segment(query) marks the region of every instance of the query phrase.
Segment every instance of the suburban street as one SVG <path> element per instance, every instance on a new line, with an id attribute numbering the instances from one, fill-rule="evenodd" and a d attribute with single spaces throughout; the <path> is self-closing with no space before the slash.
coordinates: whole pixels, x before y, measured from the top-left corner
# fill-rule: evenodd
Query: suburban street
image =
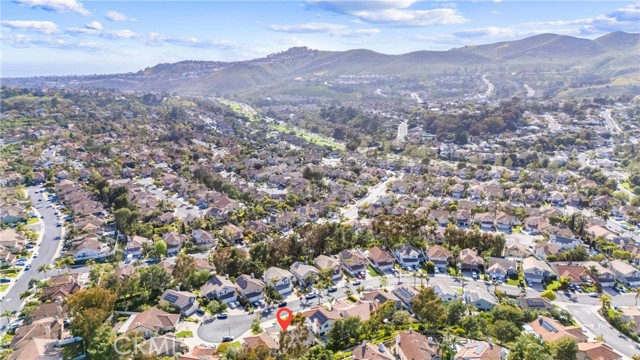
<path id="1" fill-rule="evenodd" d="M 367 196 L 362 199 L 358 200 L 356 203 L 345 209 L 343 209 L 342 214 L 346 220 L 352 220 L 357 219 L 358 215 L 358 208 L 366 203 L 370 204 L 374 202 L 378 199 L 386 192 L 387 188 L 387 184 L 402 178 L 403 174 L 402 172 L 399 177 L 393 176 L 369 189 Z"/>
<path id="2" fill-rule="evenodd" d="M 582 304 L 577 304 L 573 305 L 565 305 L 566 309 L 572 313 L 575 319 L 583 328 L 594 336 L 602 336 L 605 342 L 620 353 L 630 359 L 634 354 L 638 354 L 640 350 L 632 340 L 622 335 L 598 314 L 597 315 L 598 306 L 593 306 Z"/>
<path id="3" fill-rule="evenodd" d="M 194 217 L 198 217 L 202 215 L 203 211 L 196 206 L 193 206 L 186 201 L 181 198 L 177 196 L 168 196 L 165 191 L 153 185 L 153 178 L 144 178 L 136 180 L 137 184 L 145 187 L 146 190 L 155 195 L 157 199 L 162 200 L 168 201 L 175 205 L 174 213 L 176 217 L 183 219 L 190 215 Z"/>
<path id="4" fill-rule="evenodd" d="M 56 237 L 62 236 L 62 227 L 56 227 L 58 220 L 55 214 L 56 210 L 41 191 L 45 188 L 41 186 L 36 186 L 27 188 L 28 195 L 31 200 L 33 207 L 43 218 L 36 226 L 40 227 L 44 225 L 44 233 L 41 244 L 32 250 L 39 253 L 39 257 L 30 259 L 31 269 L 25 272 L 21 272 L 10 287 L 4 298 L 0 304 L 1 311 L 11 311 L 18 310 L 23 302 L 18 296 L 29 288 L 29 281 L 34 278 L 39 279 L 44 279 L 44 273 L 37 273 L 37 268 L 44 264 L 51 264 L 53 259 L 57 253 L 59 244 L 63 240 L 56 240 Z M 49 272 L 47 276 L 52 275 Z"/>

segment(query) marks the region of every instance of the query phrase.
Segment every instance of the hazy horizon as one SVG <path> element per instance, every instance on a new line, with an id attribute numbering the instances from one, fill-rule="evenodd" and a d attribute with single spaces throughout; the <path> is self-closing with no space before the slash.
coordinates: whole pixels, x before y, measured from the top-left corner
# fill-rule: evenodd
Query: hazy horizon
<path id="1" fill-rule="evenodd" d="M 185 2 L 153 1 L 121 2 L 115 1 L 37 0 L 3 1 L 2 24 L 2 77 L 98 74 L 134 72 L 160 63 L 171 63 L 186 60 L 225 61 L 249 60 L 298 46 L 331 51 L 367 49 L 386 54 L 399 54 L 422 50 L 447 50 L 457 47 L 520 39 L 543 33 L 552 33 L 592 39 L 614 31 L 640 32 L 640 5 L 626 1 L 602 2 L 563 1 L 559 2 L 509 1 L 452 2 L 403 0 L 338 2 L 332 1 Z"/>

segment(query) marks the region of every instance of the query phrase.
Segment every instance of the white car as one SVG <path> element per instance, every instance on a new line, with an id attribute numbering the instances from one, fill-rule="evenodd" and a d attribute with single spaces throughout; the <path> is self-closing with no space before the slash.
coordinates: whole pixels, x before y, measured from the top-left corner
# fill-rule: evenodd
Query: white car
<path id="1" fill-rule="evenodd" d="M 38 252 L 34 252 L 32 257 L 35 258 L 37 258 L 39 254 Z"/>

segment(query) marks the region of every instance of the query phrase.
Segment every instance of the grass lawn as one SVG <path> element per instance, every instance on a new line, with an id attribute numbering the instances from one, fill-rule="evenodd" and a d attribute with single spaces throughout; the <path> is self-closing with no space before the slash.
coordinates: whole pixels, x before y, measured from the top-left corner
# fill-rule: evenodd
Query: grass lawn
<path id="1" fill-rule="evenodd" d="M 559 289 L 560 287 L 560 282 L 556 280 L 546 286 L 546 290 L 551 290 L 555 291 Z"/>
<path id="2" fill-rule="evenodd" d="M 33 218 L 29 218 L 27 221 L 27 225 L 36 224 L 38 222 L 38 218 L 34 218 L 36 217 Z"/>
<path id="3" fill-rule="evenodd" d="M 516 234 L 518 234 L 522 233 L 522 226 L 517 226 L 513 228 L 512 232 Z"/>
<path id="4" fill-rule="evenodd" d="M 519 280 L 517 279 L 514 280 L 514 279 L 507 278 L 505 282 L 505 284 L 509 285 L 518 286 L 519 286 Z"/>
<path id="5" fill-rule="evenodd" d="M 9 343 L 13 339 L 14 335 L 13 335 L 6 333 L 5 334 L 0 342 L 1 343 Z"/>
<path id="6" fill-rule="evenodd" d="M 370 264 L 367 268 L 367 273 L 368 271 L 369 276 L 374 277 L 379 277 L 380 275 Z"/>
<path id="7" fill-rule="evenodd" d="M 175 334 L 177 338 L 188 338 L 193 337 L 193 332 L 191 331 L 181 331 Z"/>
<path id="8" fill-rule="evenodd" d="M 4 285 L 0 285 L 0 292 L 5 291 L 9 286 L 9 284 L 2 284 Z"/>
<path id="9" fill-rule="evenodd" d="M 629 183 L 625 182 L 621 183 L 620 182 L 620 186 L 629 191 L 632 191 Z"/>

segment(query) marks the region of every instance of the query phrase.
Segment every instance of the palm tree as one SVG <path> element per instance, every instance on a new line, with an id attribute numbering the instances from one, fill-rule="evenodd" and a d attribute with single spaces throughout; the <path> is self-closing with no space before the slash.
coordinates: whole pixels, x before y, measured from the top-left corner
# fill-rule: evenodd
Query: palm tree
<path id="1" fill-rule="evenodd" d="M 27 298 L 33 294 L 28 290 L 25 290 L 25 291 L 19 294 L 20 301 L 21 300 L 25 300 L 23 299 Z"/>
<path id="2" fill-rule="evenodd" d="M 601 294 L 600 299 L 602 307 L 602 309 L 606 310 L 607 309 L 610 307 L 611 303 L 611 298 L 609 295 L 605 294 Z"/>
<path id="3" fill-rule="evenodd" d="M 47 263 L 38 267 L 37 270 L 38 273 L 44 273 L 44 276 L 46 279 L 47 275 L 47 271 L 51 270 L 51 265 Z"/>
<path id="4" fill-rule="evenodd" d="M 64 266 L 64 265 L 62 261 L 63 260 L 59 260 L 55 262 L 54 266 L 57 270 L 58 275 L 60 275 L 60 271 Z"/>
<path id="5" fill-rule="evenodd" d="M 380 278 L 380 288 L 386 288 L 387 284 L 388 284 L 388 280 L 386 276 L 384 275 L 383 274 Z"/>
<path id="6" fill-rule="evenodd" d="M 637 308 L 638 304 L 638 300 L 640 299 L 640 287 L 639 287 L 634 291 L 636 291 L 635 296 L 635 305 Z"/>
<path id="7" fill-rule="evenodd" d="M 359 299 L 360 298 L 363 291 L 364 291 L 364 287 L 361 285 L 359 286 L 355 289 L 357 294 L 358 294 Z"/>
<path id="8" fill-rule="evenodd" d="M 91 268 L 89 269 L 93 269 L 93 267 L 94 267 L 96 263 L 94 259 L 90 259 L 85 262 L 86 267 L 87 266 Z"/>
<path id="9" fill-rule="evenodd" d="M 66 257 L 62 259 L 63 267 L 64 265 L 67 269 L 67 273 L 71 272 L 70 271 L 70 266 L 74 265 L 75 263 L 75 261 L 73 257 L 69 256 Z"/>

